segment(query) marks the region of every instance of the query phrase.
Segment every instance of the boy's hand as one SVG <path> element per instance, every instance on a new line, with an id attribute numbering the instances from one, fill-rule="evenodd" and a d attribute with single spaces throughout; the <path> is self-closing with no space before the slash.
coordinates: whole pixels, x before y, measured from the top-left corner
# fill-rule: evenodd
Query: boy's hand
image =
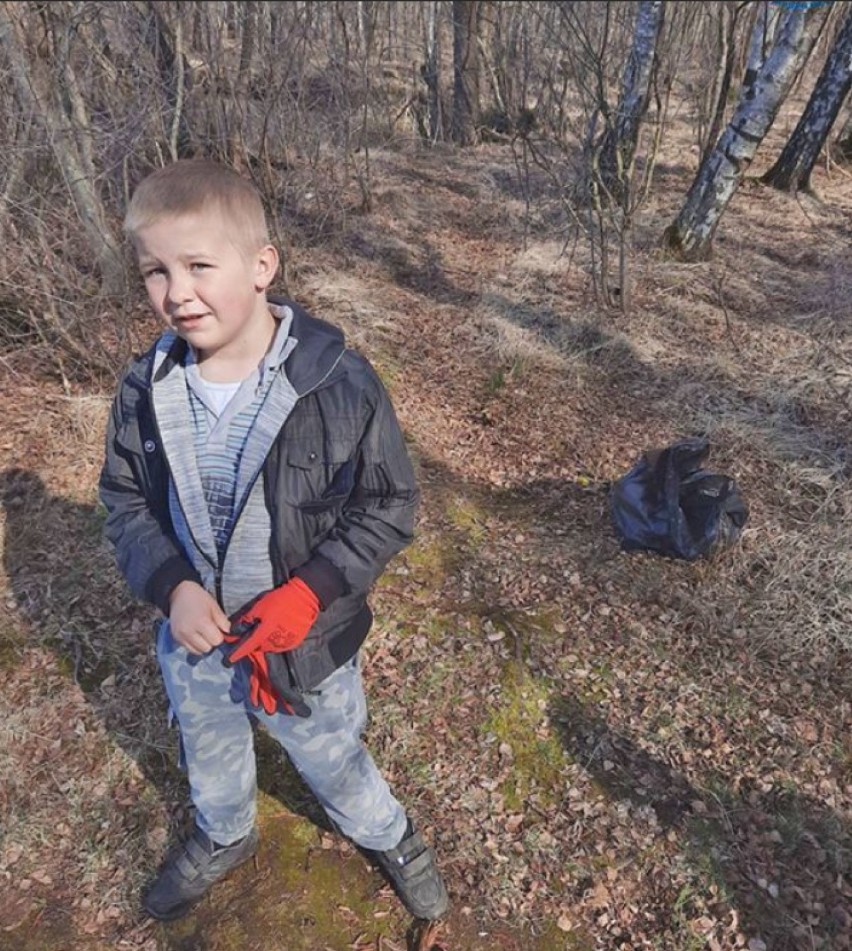
<path id="1" fill-rule="evenodd" d="M 219 646 L 224 640 L 224 635 L 229 631 L 230 621 L 217 602 L 201 585 L 193 581 L 183 581 L 171 592 L 169 618 L 172 635 L 177 643 L 193 654 L 202 655 Z"/>
<path id="2" fill-rule="evenodd" d="M 291 650 L 302 642 L 319 614 L 320 604 L 317 597 L 307 584 L 299 578 L 293 578 L 285 584 L 266 593 L 234 619 L 233 633 L 243 633 L 248 626 L 248 631 L 227 658 L 227 664 L 233 664 L 255 651 L 282 652 Z"/>

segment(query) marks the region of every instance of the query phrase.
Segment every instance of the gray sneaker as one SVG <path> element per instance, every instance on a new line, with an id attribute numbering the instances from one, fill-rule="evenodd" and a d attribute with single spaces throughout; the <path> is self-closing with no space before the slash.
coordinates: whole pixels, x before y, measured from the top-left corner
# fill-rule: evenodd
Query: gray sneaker
<path id="1" fill-rule="evenodd" d="M 160 869 L 156 878 L 144 894 L 143 907 L 150 916 L 158 920 L 169 921 L 182 917 L 203 897 L 213 884 L 254 855 L 258 844 L 258 833 L 256 828 L 244 838 L 228 846 L 218 846 L 197 825 L 188 840 L 169 854 Z"/>
<path id="2" fill-rule="evenodd" d="M 443 880 L 437 867 L 434 850 L 426 845 L 410 819 L 403 838 L 396 848 L 384 851 L 364 850 L 379 866 L 407 910 L 416 918 L 431 920 L 442 918 L 449 909 L 449 899 Z"/>

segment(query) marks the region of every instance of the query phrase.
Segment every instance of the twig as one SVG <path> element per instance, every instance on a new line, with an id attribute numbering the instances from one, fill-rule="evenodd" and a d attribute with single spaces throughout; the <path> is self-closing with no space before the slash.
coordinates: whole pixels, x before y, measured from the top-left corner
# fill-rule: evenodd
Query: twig
<path id="1" fill-rule="evenodd" d="M 732 324 L 729 312 L 725 303 L 723 288 L 725 276 L 724 272 L 716 276 L 715 285 L 719 305 L 724 315 L 726 328 L 729 338 L 737 353 L 741 355 L 742 351 L 735 338 L 733 332 Z"/>
<path id="2" fill-rule="evenodd" d="M 515 627 L 507 620 L 504 621 L 506 627 L 512 635 L 513 639 L 515 659 L 519 664 L 523 664 L 523 647 L 521 637 Z"/>

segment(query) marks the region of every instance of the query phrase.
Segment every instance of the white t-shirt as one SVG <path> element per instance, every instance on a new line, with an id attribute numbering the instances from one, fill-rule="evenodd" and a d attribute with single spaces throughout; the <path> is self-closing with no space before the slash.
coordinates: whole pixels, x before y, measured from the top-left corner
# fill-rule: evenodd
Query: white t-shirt
<path id="1" fill-rule="evenodd" d="M 243 381 L 229 382 L 226 383 L 203 380 L 203 387 L 212 404 L 217 416 L 221 416 L 222 412 L 239 389 Z"/>

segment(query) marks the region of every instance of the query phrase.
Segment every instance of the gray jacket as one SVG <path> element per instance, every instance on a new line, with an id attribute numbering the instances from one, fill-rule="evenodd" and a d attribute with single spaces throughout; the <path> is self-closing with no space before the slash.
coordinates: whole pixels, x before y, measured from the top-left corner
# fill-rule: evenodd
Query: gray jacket
<path id="1" fill-rule="evenodd" d="M 201 582 L 231 617 L 261 592 L 298 575 L 316 592 L 323 611 L 301 646 L 284 656 L 290 685 L 300 692 L 311 689 L 355 654 L 373 622 L 366 595 L 391 557 L 411 541 L 418 493 L 404 439 L 386 391 L 365 358 L 345 348 L 342 332 L 286 300 L 269 299 L 290 322 L 287 353 L 259 418 L 258 435 L 245 450 L 237 496 L 237 516 L 223 557 L 217 557 L 193 458 L 192 441 L 181 413 L 186 404 L 182 367 L 187 343 L 168 333 L 131 365 L 120 383 L 109 422 L 99 494 L 107 510 L 105 533 L 115 547 L 118 564 L 133 593 L 167 613 L 170 593 L 183 579 Z"/>

